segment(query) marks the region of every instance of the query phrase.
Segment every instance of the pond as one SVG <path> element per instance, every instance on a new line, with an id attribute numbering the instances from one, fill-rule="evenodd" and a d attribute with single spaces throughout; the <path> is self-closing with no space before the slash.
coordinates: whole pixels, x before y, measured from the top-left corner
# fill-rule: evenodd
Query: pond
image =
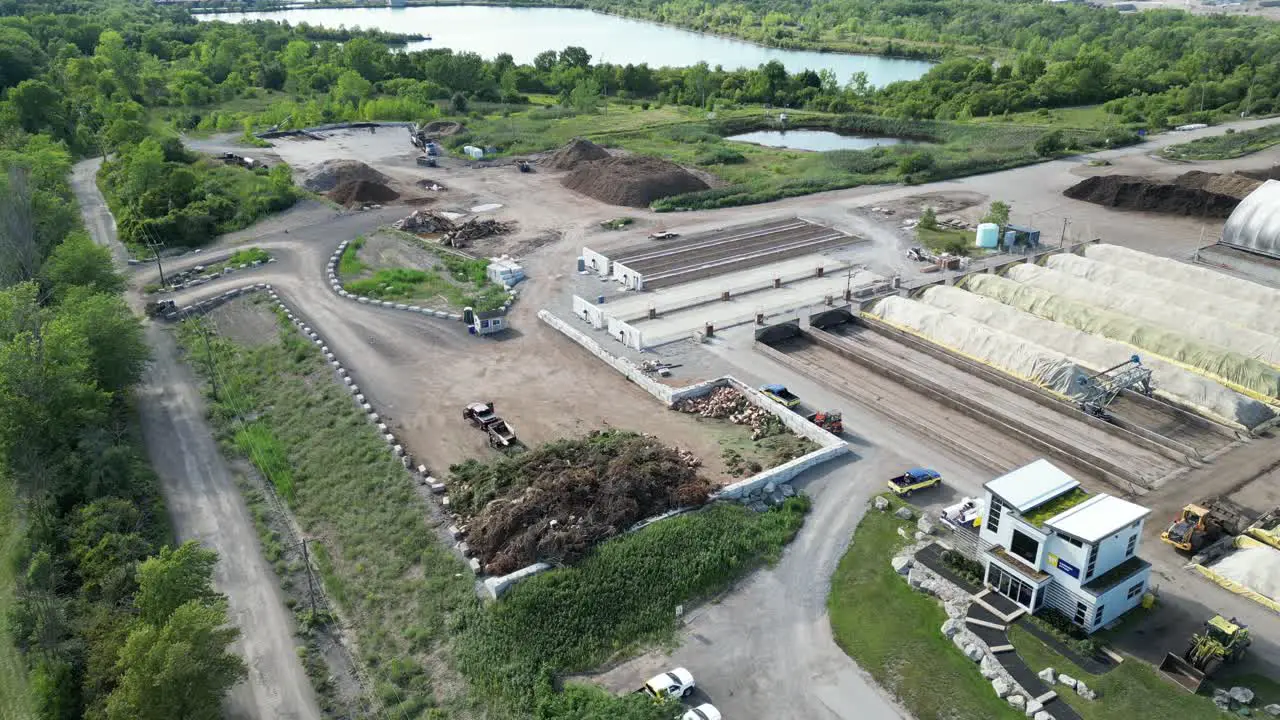
<path id="1" fill-rule="evenodd" d="M 772 147 L 814 151 L 851 150 L 863 150 L 876 147 L 909 143 L 913 141 L 898 138 L 878 136 L 843 135 L 825 130 L 796 129 L 787 131 L 775 130 L 758 131 L 725 137 L 730 141 L 745 142 Z"/>
<path id="2" fill-rule="evenodd" d="M 840 83 L 847 83 L 855 72 L 865 72 L 873 86 L 920 78 L 931 66 L 930 62 L 877 56 L 774 49 L 739 40 L 698 33 L 646 21 L 622 18 L 580 9 L 554 8 L 518 8 L 487 6 L 434 6 L 402 8 L 315 8 L 249 13 L 202 14 L 199 19 L 233 22 L 258 19 L 305 23 L 330 28 L 351 27 L 427 35 L 433 40 L 411 43 L 407 49 L 444 48 L 474 52 L 488 59 L 506 51 L 519 63 L 528 64 L 541 52 L 580 45 L 598 62 L 683 67 L 703 62 L 728 69 L 752 68 L 777 59 L 791 72 L 831 69 Z"/>

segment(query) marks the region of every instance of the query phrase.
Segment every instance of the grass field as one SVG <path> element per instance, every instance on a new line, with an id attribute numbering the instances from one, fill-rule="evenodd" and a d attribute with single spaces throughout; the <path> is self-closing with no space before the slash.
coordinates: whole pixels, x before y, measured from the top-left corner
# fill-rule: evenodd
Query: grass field
<path id="1" fill-rule="evenodd" d="M 967 231 L 944 229 L 929 230 L 918 228 L 916 231 L 917 239 L 922 245 L 935 252 L 948 252 L 959 255 L 970 255 L 974 244 L 974 233 Z"/>
<path id="2" fill-rule="evenodd" d="M 995 695 L 976 667 L 939 630 L 947 617 L 937 600 L 914 591 L 891 568 L 889 560 L 905 541 L 896 533 L 899 526 L 915 531 L 914 523 L 903 523 L 890 513 L 868 510 L 855 532 L 852 543 L 833 576 L 828 603 L 834 636 L 841 648 L 897 698 L 915 717 L 978 720 L 1014 719 L 1023 717 Z"/>
<path id="3" fill-rule="evenodd" d="M 674 608 L 708 598 L 753 569 L 776 559 L 803 522 L 808 500 L 796 497 L 780 508 L 759 515 L 729 504 L 661 523 L 601 545 L 574 566 L 547 573 L 515 588 L 499 604 L 484 606 L 476 598 L 472 574 L 440 540 L 425 501 L 313 345 L 281 321 L 278 342 L 241 346 L 218 336 L 213 343 L 221 395 L 210 411 L 225 449 L 250 458 L 267 479 L 281 487 L 281 467 L 288 467 L 289 507 L 306 536 L 327 593 L 345 618 L 371 682 L 378 717 L 416 718 L 485 717 L 494 720 L 537 717 L 541 720 L 624 717 L 630 720 L 670 720 L 671 710 L 583 686 L 557 693 L 556 678 L 585 670 L 646 644 L 669 642 L 677 626 Z M 202 340 L 193 325 L 180 330 L 194 370 L 204 375 Z M 208 324 L 218 334 L 216 315 Z"/>
<path id="4" fill-rule="evenodd" d="M 1185 143 L 1167 146 L 1160 151 L 1160 155 L 1170 159 L 1188 161 L 1213 160 L 1237 158 L 1267 149 L 1280 143 L 1280 123 L 1240 132 L 1231 132 L 1211 137 L 1202 138 Z"/>
<path id="5" fill-rule="evenodd" d="M 35 716 L 27 683 L 27 671 L 25 662 L 8 633 L 8 622 L 0 624 L 0 718 L 7 720 L 33 720 Z M 5 477 L 0 477 L 0 618 L 7 618 L 13 601 L 16 562 L 15 553 L 19 551 L 24 534 L 24 526 L 14 505 L 15 499 L 11 482 Z"/>
<path id="6" fill-rule="evenodd" d="M 509 297 L 503 287 L 488 280 L 485 273 L 488 262 L 484 260 L 470 260 L 441 250 L 435 251 L 434 266 L 425 268 L 382 267 L 365 258 L 361 251 L 365 246 L 365 238 L 357 238 L 344 250 L 339 262 L 338 274 L 345 290 L 359 296 L 416 303 L 435 309 L 461 309 L 468 306 L 480 311 L 499 309 Z M 398 242 L 416 242 L 411 236 Z"/>
<path id="7" fill-rule="evenodd" d="M 1035 672 L 1049 666 L 1084 681 L 1100 695 L 1096 701 L 1085 701 L 1068 693 L 1062 697 L 1086 720 L 1132 720 L 1136 718 L 1161 717 L 1178 718 L 1182 720 L 1214 720 L 1224 717 L 1206 694 L 1192 695 L 1158 675 L 1152 667 L 1138 660 L 1129 658 L 1118 667 L 1101 676 L 1091 675 L 1068 661 L 1022 628 L 1015 626 L 1009 630 L 1010 640 L 1018 653 Z M 1236 679 L 1238 684 L 1246 684 L 1258 693 L 1257 706 L 1276 701 L 1263 698 L 1280 696 L 1280 687 L 1273 681 L 1258 677 L 1241 677 Z"/>

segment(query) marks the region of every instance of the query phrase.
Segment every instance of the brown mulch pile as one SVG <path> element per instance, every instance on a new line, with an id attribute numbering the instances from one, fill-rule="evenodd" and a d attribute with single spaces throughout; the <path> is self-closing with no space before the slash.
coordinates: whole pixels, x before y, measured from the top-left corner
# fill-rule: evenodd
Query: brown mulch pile
<path id="1" fill-rule="evenodd" d="M 399 198 L 399 193 L 379 182 L 359 180 L 351 182 L 343 183 L 328 193 L 328 197 L 335 202 L 347 206 L 365 203 L 376 203 L 393 201 Z"/>
<path id="2" fill-rule="evenodd" d="M 343 185 L 360 181 L 382 183 L 390 182 L 390 178 L 363 162 L 352 160 L 328 160 L 307 174 L 303 182 L 304 188 L 316 192 L 328 192 Z"/>
<path id="3" fill-rule="evenodd" d="M 502 575 L 539 561 L 565 565 L 582 557 L 596 544 L 620 533 L 643 520 L 677 508 L 704 504 L 713 486 L 696 472 L 697 461 L 689 453 L 665 446 L 652 437 L 621 431 L 594 432 L 585 438 L 558 441 L 518 455 L 483 464 L 473 461 L 451 467 L 450 499 L 465 519 L 461 525 L 468 544 L 489 575 Z"/>
<path id="4" fill-rule="evenodd" d="M 568 143 L 551 154 L 543 164 L 555 170 L 570 170 L 585 162 L 604 159 L 610 156 L 606 150 L 598 145 L 588 140 L 580 138 L 575 138 Z"/>
<path id="5" fill-rule="evenodd" d="M 1234 174 L 1220 174 L 1191 171 L 1167 182 L 1137 176 L 1111 175 L 1090 177 L 1064 191 L 1064 196 L 1110 207 L 1142 210 L 1174 214 L 1213 217 L 1227 217 L 1240 201 L 1260 184 L 1258 180 Z"/>
<path id="6" fill-rule="evenodd" d="M 565 187 L 611 205 L 634 207 L 647 207 L 656 200 L 673 195 L 708 189 L 707 183 L 675 164 L 659 158 L 640 155 L 628 155 L 581 163 L 562 179 L 562 183 Z"/>

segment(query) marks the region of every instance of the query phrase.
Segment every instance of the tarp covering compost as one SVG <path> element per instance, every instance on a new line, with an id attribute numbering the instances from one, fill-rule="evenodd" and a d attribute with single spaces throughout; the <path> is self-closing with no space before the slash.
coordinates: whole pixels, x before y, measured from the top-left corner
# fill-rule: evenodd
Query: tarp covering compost
<path id="1" fill-rule="evenodd" d="M 1060 296 L 1046 290 L 988 274 L 972 274 L 960 283 L 966 290 L 988 297 L 1037 316 L 1076 328 L 1084 332 L 1125 343 L 1199 371 L 1255 398 L 1271 403 L 1280 401 L 1280 373 L 1265 363 L 1132 317 L 1104 310 Z"/>
<path id="2" fill-rule="evenodd" d="M 1041 318 L 991 299 L 955 287 L 937 286 L 925 290 L 919 298 L 922 302 L 995 329 L 1028 339 L 1046 348 L 1060 353 L 1071 361 L 1097 372 L 1127 361 L 1133 353 L 1139 354 L 1144 365 L 1152 370 L 1156 394 L 1172 402 L 1232 426 L 1252 429 L 1274 417 L 1274 412 L 1265 404 L 1236 392 L 1209 378 L 1150 355 L 1144 356 L 1132 346 L 1083 332 L 1072 327 Z"/>
<path id="3" fill-rule="evenodd" d="M 1224 274 L 1211 269 L 1153 255 L 1114 245 L 1098 244 L 1085 247 L 1085 257 L 1104 263 L 1118 265 L 1196 287 L 1225 296 L 1233 297 L 1266 306 L 1276 307 L 1280 302 L 1280 291 L 1252 282 Z"/>
<path id="4" fill-rule="evenodd" d="M 1280 337 L 1280 314 L 1274 306 L 1268 307 L 1252 302 L 1223 295 L 1121 266 L 1102 263 L 1073 254 L 1059 253 L 1048 257 L 1044 263 L 1045 267 L 1087 280 L 1135 292 L 1190 311 L 1217 318 L 1226 323 Z"/>
<path id="5" fill-rule="evenodd" d="M 1100 308 L 1131 316 L 1138 320 L 1258 359 L 1280 369 L 1280 338 L 1267 334 L 1228 324 L 1217 318 L 1174 306 L 1163 299 L 1070 276 L 1062 272 L 1031 264 L 1020 264 L 1012 267 L 1006 272 L 1006 277 L 1017 282 L 1041 288 L 1062 296 Z"/>
<path id="6" fill-rule="evenodd" d="M 869 312 L 889 324 L 919 335 L 954 352 L 981 361 L 1005 372 L 1063 395 L 1070 395 L 1079 385 L 1078 379 L 1088 377 L 1088 373 L 1062 355 L 1023 338 L 989 327 L 968 318 L 959 317 L 919 301 L 894 296 L 878 301 Z"/>

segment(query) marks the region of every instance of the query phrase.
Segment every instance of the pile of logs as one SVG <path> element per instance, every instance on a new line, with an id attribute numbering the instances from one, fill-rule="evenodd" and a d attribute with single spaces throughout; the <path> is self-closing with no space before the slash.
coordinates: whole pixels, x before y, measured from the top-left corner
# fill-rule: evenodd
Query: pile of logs
<path id="1" fill-rule="evenodd" d="M 494 235 L 510 233 L 515 227 L 515 223 L 489 219 L 471 219 L 464 223 L 458 224 L 435 211 L 429 210 L 418 210 L 396 222 L 394 228 L 415 233 L 440 233 L 440 243 L 452 247 L 461 248 L 474 241 Z"/>
<path id="2" fill-rule="evenodd" d="M 746 425 L 751 428 L 753 441 L 767 435 L 766 427 L 773 418 L 771 413 L 750 403 L 738 390 L 730 387 L 719 387 L 707 395 L 682 400 L 677 407 L 679 411 L 711 418 L 726 419 L 735 424 Z"/>

